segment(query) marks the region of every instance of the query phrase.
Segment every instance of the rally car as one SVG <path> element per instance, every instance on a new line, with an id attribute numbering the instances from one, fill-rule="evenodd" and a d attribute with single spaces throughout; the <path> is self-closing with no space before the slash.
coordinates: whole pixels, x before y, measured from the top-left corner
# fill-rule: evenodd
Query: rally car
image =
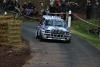
<path id="1" fill-rule="evenodd" d="M 58 16 L 54 16 L 44 15 L 41 22 L 40 23 L 37 27 L 36 32 L 36 38 L 40 39 L 41 40 L 47 39 L 50 40 L 60 40 L 70 42 L 71 40 L 71 34 L 69 29 L 68 26 L 67 22 L 65 22 L 62 18 Z"/>

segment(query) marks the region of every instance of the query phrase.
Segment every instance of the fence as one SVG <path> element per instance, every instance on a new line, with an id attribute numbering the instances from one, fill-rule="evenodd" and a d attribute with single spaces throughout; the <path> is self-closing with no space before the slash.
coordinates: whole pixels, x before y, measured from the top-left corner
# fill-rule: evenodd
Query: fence
<path id="1" fill-rule="evenodd" d="M 87 21 L 78 16 L 79 15 L 73 14 L 73 16 L 79 20 L 80 20 L 88 24 L 98 28 L 98 36 L 100 40 L 100 32 L 99 28 L 100 26 Z M 95 31 L 96 31 L 96 30 L 95 29 Z"/>

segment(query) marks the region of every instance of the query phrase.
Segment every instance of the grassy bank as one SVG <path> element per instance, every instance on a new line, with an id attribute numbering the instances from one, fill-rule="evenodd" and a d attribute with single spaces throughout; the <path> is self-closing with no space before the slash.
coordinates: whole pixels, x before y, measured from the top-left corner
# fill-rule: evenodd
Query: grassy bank
<path id="1" fill-rule="evenodd" d="M 81 21 L 77 20 L 76 20 L 72 22 L 72 33 L 76 34 L 91 42 L 92 43 L 94 44 L 92 45 L 98 48 L 100 48 L 100 40 L 99 36 L 88 32 L 88 29 L 96 27 L 94 26 Z M 99 25 L 100 24 L 100 20 L 87 20 L 90 22 L 94 24 Z"/>

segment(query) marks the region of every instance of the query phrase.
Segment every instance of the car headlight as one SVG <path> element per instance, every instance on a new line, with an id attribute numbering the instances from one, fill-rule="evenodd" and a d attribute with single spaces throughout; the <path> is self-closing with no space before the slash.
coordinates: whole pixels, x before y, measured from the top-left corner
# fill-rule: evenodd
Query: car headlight
<path id="1" fill-rule="evenodd" d="M 70 32 L 66 32 L 66 35 L 70 35 Z"/>

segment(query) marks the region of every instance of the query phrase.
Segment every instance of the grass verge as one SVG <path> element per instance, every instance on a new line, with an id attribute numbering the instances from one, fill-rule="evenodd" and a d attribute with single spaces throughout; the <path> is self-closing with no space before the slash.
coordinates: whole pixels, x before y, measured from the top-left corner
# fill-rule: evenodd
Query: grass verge
<path id="1" fill-rule="evenodd" d="M 77 20 L 75 21 L 73 21 L 72 24 L 72 33 L 73 33 L 80 36 L 81 37 L 82 37 L 92 43 L 94 44 L 92 45 L 100 49 L 100 40 L 99 36 L 88 32 L 89 27 L 90 28 L 94 28 L 95 26 L 90 25 L 84 22 Z M 100 20 L 96 20 L 92 19 L 94 20 L 87 20 L 90 21 L 90 22 L 95 24 L 98 25 L 100 24 L 99 22 Z"/>

